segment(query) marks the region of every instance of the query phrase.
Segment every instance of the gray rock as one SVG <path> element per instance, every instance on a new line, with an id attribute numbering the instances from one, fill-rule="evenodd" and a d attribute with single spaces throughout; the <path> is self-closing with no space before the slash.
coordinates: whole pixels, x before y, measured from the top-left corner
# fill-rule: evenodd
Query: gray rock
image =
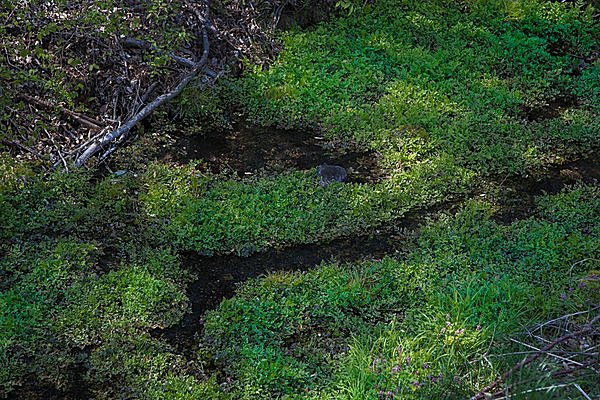
<path id="1" fill-rule="evenodd" d="M 321 186 L 326 187 L 330 184 L 334 182 L 344 182 L 347 178 L 347 172 L 342 166 L 322 164 L 317 167 L 317 174 L 320 178 L 319 183 Z"/>

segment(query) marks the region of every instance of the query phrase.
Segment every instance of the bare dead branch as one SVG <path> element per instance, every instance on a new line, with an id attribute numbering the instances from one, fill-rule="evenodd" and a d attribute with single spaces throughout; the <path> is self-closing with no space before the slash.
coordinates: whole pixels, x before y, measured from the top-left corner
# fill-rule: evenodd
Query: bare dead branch
<path id="1" fill-rule="evenodd" d="M 103 129 L 99 122 L 83 114 L 78 113 L 70 110 L 62 106 L 58 105 L 54 105 L 51 103 L 22 93 L 17 96 L 17 98 L 42 107 L 49 109 L 57 108 L 63 113 L 69 116 L 81 124 L 91 129 L 96 130 Z"/>
<path id="2" fill-rule="evenodd" d="M 166 55 L 171 58 L 178 63 L 186 67 L 194 68 L 197 64 L 195 62 L 184 57 L 178 56 L 172 52 L 168 52 L 162 51 L 158 49 L 150 43 L 146 41 L 140 39 L 130 38 L 124 38 L 123 41 L 123 46 L 128 47 L 137 48 L 149 51 L 152 50 L 156 52 L 161 55 Z"/>
<path id="3" fill-rule="evenodd" d="M 10 146 L 23 150 L 32 154 L 38 158 L 41 158 L 41 156 L 38 152 L 33 149 L 18 142 L 13 140 L 9 140 L 2 138 L 0 138 L 0 142 L 4 143 L 6 145 Z"/>
<path id="4" fill-rule="evenodd" d="M 518 363 L 499 377 L 492 383 L 485 387 L 481 391 L 471 398 L 471 400 L 481 400 L 486 399 L 493 389 L 494 389 L 511 375 L 537 359 L 559 344 L 571 339 L 590 333 L 594 330 L 594 326 L 600 319 L 600 314 L 599 314 L 580 330 L 567 334 L 556 339 Z"/>

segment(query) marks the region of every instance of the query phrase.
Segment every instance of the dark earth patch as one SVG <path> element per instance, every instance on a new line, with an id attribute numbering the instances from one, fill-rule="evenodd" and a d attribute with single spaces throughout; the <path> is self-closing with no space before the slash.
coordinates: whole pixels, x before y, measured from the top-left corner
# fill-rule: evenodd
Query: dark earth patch
<path id="1" fill-rule="evenodd" d="M 590 185 L 598 185 L 600 181 L 600 164 L 596 155 L 589 158 L 560 165 L 546 168 L 528 177 L 509 179 L 498 184 L 498 191 L 491 200 L 499 206 L 499 211 L 492 217 L 497 223 L 510 224 L 515 221 L 529 217 L 534 213 L 536 197 L 545 194 L 552 195 L 558 193 L 567 186 L 582 183 Z"/>
<path id="2" fill-rule="evenodd" d="M 74 351 L 76 357 L 82 360 L 80 363 L 69 367 L 67 372 L 69 377 L 67 387 L 60 389 L 50 383 L 40 381 L 39 377 L 33 376 L 23 382 L 23 385 L 17 388 L 5 398 L 8 400 L 81 400 L 94 398 L 88 384 L 84 379 L 89 368 L 88 364 L 85 360 L 89 354 L 85 349 L 80 352 Z"/>
<path id="3" fill-rule="evenodd" d="M 183 264 L 198 275 L 198 279 L 188 286 L 188 295 L 191 306 L 190 312 L 185 316 L 179 325 L 165 330 L 154 332 L 159 336 L 167 340 L 176 347 L 186 353 L 197 347 L 198 338 L 203 326 L 203 316 L 206 311 L 217 307 L 222 300 L 233 296 L 238 285 L 244 281 L 276 271 L 304 271 L 327 261 L 336 261 L 341 263 L 380 259 L 387 255 L 391 256 L 400 251 L 403 244 L 402 239 L 423 220 L 415 215 L 393 225 L 372 230 L 367 234 L 355 237 L 339 239 L 326 243 L 305 244 L 286 248 L 270 250 L 247 257 L 233 255 L 214 257 L 201 256 L 194 253 L 183 254 Z"/>
<path id="4" fill-rule="evenodd" d="M 237 128 L 229 131 L 214 131 L 201 135 L 192 135 L 173 137 L 160 154 L 159 159 L 164 162 L 175 164 L 185 164 L 192 160 L 203 160 L 200 169 L 216 174 L 234 174 L 241 178 L 253 174 L 272 175 L 291 170 L 306 170 L 314 168 L 323 163 L 342 166 L 348 170 L 349 182 L 364 183 L 375 183 L 385 174 L 378 167 L 379 156 L 373 152 L 347 147 L 326 140 L 314 131 L 285 130 L 272 128 Z"/>
<path id="5" fill-rule="evenodd" d="M 524 107 L 522 112 L 524 117 L 527 121 L 540 121 L 558 117 L 567 109 L 577 106 L 577 98 L 572 95 L 562 95 L 564 96 L 559 96 L 547 102 L 547 104 L 535 106 Z"/>

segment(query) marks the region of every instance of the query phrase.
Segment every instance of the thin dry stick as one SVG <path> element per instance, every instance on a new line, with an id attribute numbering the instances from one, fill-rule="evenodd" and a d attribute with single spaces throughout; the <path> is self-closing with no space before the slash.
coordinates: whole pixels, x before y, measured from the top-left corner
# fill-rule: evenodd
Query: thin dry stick
<path id="1" fill-rule="evenodd" d="M 600 314 L 592 319 L 590 323 L 584 326 L 581 330 L 574 332 L 568 334 L 556 339 L 544 347 L 538 352 L 529 356 L 522 361 L 518 363 L 493 382 L 470 399 L 473 400 L 482 400 L 486 398 L 486 394 L 489 393 L 513 373 L 519 370 L 528 364 L 534 361 L 557 345 L 570 339 L 576 337 L 586 334 L 593 331 L 593 325 L 600 320 Z"/>
<path id="2" fill-rule="evenodd" d="M 65 114 L 70 116 L 77 121 L 82 124 L 93 130 L 98 130 L 102 128 L 99 122 L 87 116 L 70 110 L 62 106 L 58 105 L 53 105 L 52 103 L 42 100 L 36 98 L 25 94 L 20 94 L 16 97 L 37 105 L 42 107 L 51 109 L 55 107 Z"/>
<path id="3" fill-rule="evenodd" d="M 572 265 L 569 270 L 569 276 L 570 276 L 575 266 L 576 266 L 579 264 L 589 261 L 598 261 L 598 260 L 590 258 L 586 258 L 578 261 L 573 264 Z"/>
<path id="4" fill-rule="evenodd" d="M 562 376 L 569 375 L 577 371 L 582 369 L 589 368 L 593 371 L 596 372 L 596 371 L 593 367 L 598 364 L 600 364 L 600 360 L 596 359 L 592 360 L 582 364 L 581 366 L 577 366 L 572 368 L 566 368 L 559 371 L 553 372 L 552 375 L 553 378 L 557 378 Z"/>
<path id="5" fill-rule="evenodd" d="M 578 362 L 555 354 L 550 352 L 546 352 L 544 353 L 552 357 L 559 359 L 568 363 L 572 363 L 576 365 L 580 365 L 582 364 Z M 522 342 L 512 338 L 509 339 L 514 342 L 529 348 L 535 350 L 534 354 L 538 352 L 542 352 L 542 350 L 534 346 Z"/>
<path id="6" fill-rule="evenodd" d="M 566 384 L 560 384 L 543 387 L 532 389 L 531 389 L 518 393 L 522 395 L 541 391 L 548 390 L 565 387 L 572 386 L 572 385 L 573 384 L 570 383 Z M 505 393 L 503 391 L 499 392 L 498 392 L 491 396 L 494 400 L 499 400 L 510 399 L 512 395 L 502 395 Z"/>
<path id="7" fill-rule="evenodd" d="M 574 386 L 582 395 L 583 396 L 588 400 L 592 400 L 590 396 L 576 383 L 573 383 Z"/>
<path id="8" fill-rule="evenodd" d="M 567 319 L 574 316 L 590 313 L 600 308 L 600 305 L 599 305 L 588 310 L 576 312 L 575 313 L 567 314 L 557 318 L 538 324 L 535 330 L 538 330 L 543 327 L 552 323 L 562 320 Z"/>
<path id="9" fill-rule="evenodd" d="M 550 375 L 554 378 L 557 378 L 566 375 L 570 375 L 577 371 L 585 368 L 589 368 L 600 362 L 597 360 L 593 360 L 585 363 L 581 366 L 577 366 L 573 368 L 569 368 L 554 372 Z M 490 395 L 490 397 L 496 400 L 500 400 L 504 399 L 509 398 L 508 391 L 512 388 L 509 384 L 507 387 Z M 542 390 L 555 387 L 562 387 L 570 385 L 574 383 L 564 384 L 554 385 L 549 387 L 532 389 L 519 393 L 522 394 Z M 520 384 L 529 383 L 535 380 L 528 380 Z"/>
<path id="10" fill-rule="evenodd" d="M 58 154 L 60 161 L 62 161 L 64 167 L 67 173 L 69 170 L 67 163 L 60 150 L 60 147 L 58 146 L 53 138 L 50 133 L 46 130 L 44 130 L 45 133 L 52 143 L 56 150 Z"/>

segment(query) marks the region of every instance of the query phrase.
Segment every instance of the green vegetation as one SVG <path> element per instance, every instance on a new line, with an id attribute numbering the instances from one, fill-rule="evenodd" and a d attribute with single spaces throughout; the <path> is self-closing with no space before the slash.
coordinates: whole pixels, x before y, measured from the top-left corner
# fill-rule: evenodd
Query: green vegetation
<path id="1" fill-rule="evenodd" d="M 590 54 L 596 47 L 600 32 L 590 7 L 553 2 L 526 1 L 509 3 L 479 2 L 468 3 L 383 1 L 356 14 L 304 31 L 292 30 L 281 34 L 285 50 L 270 68 L 248 66 L 245 76 L 222 85 L 223 96 L 244 112 L 247 119 L 255 124 L 323 128 L 330 138 L 360 145 L 381 155 L 379 166 L 388 178 L 374 185 L 345 185 L 322 190 L 313 186 L 310 174 L 295 173 L 253 181 L 219 183 L 206 191 L 182 197 L 178 190 L 143 199 L 150 210 L 162 209 L 162 216 L 172 221 L 172 233 L 185 247 L 209 254 L 234 250 L 243 253 L 274 244 L 306 242 L 353 233 L 403 215 L 408 210 L 432 204 L 469 192 L 482 177 L 524 174 L 559 160 L 598 150 L 600 126 L 595 94 L 599 90 L 596 65 L 589 65 L 577 74 L 572 71 L 578 60 L 571 53 Z"/>
<path id="2" fill-rule="evenodd" d="M 437 173 L 429 165 L 418 168 L 408 174 L 415 182 L 421 181 L 421 185 L 409 185 L 401 190 L 385 182 L 377 186 L 335 184 L 325 188 L 319 187 L 315 171 L 291 173 L 274 177 L 252 179 L 240 182 L 232 180 L 213 182 L 210 178 L 193 173 L 193 166 L 177 170 L 154 164 L 146 175 L 148 191 L 140 198 L 149 216 L 163 218 L 170 222 L 168 229 L 180 247 L 206 253 L 237 251 L 242 254 L 248 254 L 262 248 L 290 243 L 305 243 L 358 232 L 362 228 L 379 224 L 384 221 L 400 216 L 407 210 L 415 207 L 434 203 L 444 197 L 439 186 L 446 188 L 456 187 L 469 178 L 457 171 L 452 175 L 433 177 Z M 426 181 L 423 175 L 432 177 L 430 182 Z"/>
<path id="3" fill-rule="evenodd" d="M 558 194 L 537 197 L 535 211 L 524 210 L 528 216 L 502 225 L 495 218 L 498 205 L 486 200 L 495 189 L 484 185 L 497 179 L 499 187 L 523 174 L 540 174 L 551 164 L 597 154 L 600 138 L 597 10 L 583 2 L 567 3 L 536 0 L 429 2 L 379 0 L 375 4 L 340 0 L 343 15 L 304 30 L 295 27 L 280 33 L 283 50 L 269 67 L 246 64 L 243 76 L 227 78 L 209 94 L 189 88 L 178 104 L 185 119 L 212 118 L 215 125 L 227 125 L 237 112 L 252 124 L 321 130 L 334 146 L 366 149 L 378 159 L 381 179 L 373 184 L 337 183 L 321 188 L 314 169 L 271 175 L 262 172 L 245 179 L 203 172 L 198 160 L 181 167 L 143 160 L 144 151 L 135 148 L 135 167 L 116 165 L 119 172 L 107 174 L 99 170 L 41 173 L 39 166 L 0 154 L 0 394 L 32 396 L 46 387 L 91 398 L 191 399 L 206 398 L 406 399 L 469 398 L 521 360 L 527 348 L 511 340 L 537 324 L 574 312 L 572 323 L 586 324 L 599 304 L 600 194 L 597 184 L 578 184 Z M 232 253 L 248 256 L 258 251 L 353 236 L 385 223 L 392 225 L 407 212 L 461 199 L 458 213 L 446 213 L 403 240 L 404 252 L 379 260 L 350 264 L 327 262 L 307 272 L 278 272 L 240 285 L 236 295 L 202 317 L 205 325 L 192 348 L 170 337 L 190 309 L 189 284 L 203 278 L 194 266 L 181 262 L 188 251 L 214 257 Z M 577 384 L 592 397 L 600 394 L 585 371 L 556 379 L 561 365 L 533 363 L 509 381 L 516 393 L 555 383 L 553 396 L 566 399 Z M 175 127 L 190 135 L 202 129 Z M 152 129 L 175 129 L 167 123 Z"/>
<path id="4" fill-rule="evenodd" d="M 270 69 L 251 68 L 242 80 L 231 85 L 251 121 L 265 125 L 322 126 L 333 136 L 347 137 L 382 153 L 394 181 L 417 165 L 428 162 L 445 171 L 437 160 L 444 160 L 483 174 L 520 173 L 526 168 L 546 163 L 548 159 L 598 146 L 598 68 L 593 66 L 575 71 L 581 57 L 597 49 L 600 29 L 593 19 L 594 9 L 583 5 L 528 0 L 507 2 L 483 1 L 452 2 L 434 1 L 425 3 L 388 0 L 364 9 L 360 16 L 352 15 L 307 31 L 289 31 L 281 35 L 285 50 Z M 551 104 L 563 105 L 556 111 Z"/>
<path id="5" fill-rule="evenodd" d="M 377 398 L 379 391 L 392 392 L 396 398 L 467 398 L 519 360 L 519 356 L 495 357 L 490 365 L 482 357 L 487 353 L 506 353 L 520 348 L 506 339 L 526 326 L 568 313 L 586 310 L 599 302 L 597 269 L 600 252 L 600 225 L 597 216 L 600 211 L 600 193 L 596 187 L 579 187 L 568 192 L 539 199 L 539 216 L 503 226 L 491 221 L 489 204 L 471 201 L 455 217 L 446 217 L 424 229 L 406 258 L 350 265 L 324 265 L 307 273 L 277 273 L 245 285 L 233 299 L 224 301 L 217 311 L 209 312 L 205 330 L 205 341 L 226 372 L 235 377 L 234 398 L 275 398 L 282 396 L 309 398 Z M 598 391 L 588 382 L 585 390 Z"/>
<path id="6" fill-rule="evenodd" d="M 129 260 L 112 263 L 102 260 L 101 241 L 95 245 L 74 239 L 48 239 L 39 243 L 18 241 L 2 248 L 1 338 L 2 382 L 4 390 L 22 383 L 28 373 L 35 373 L 39 381 L 65 388 L 78 365 L 90 365 L 86 382 L 109 397 L 117 397 L 121 387 L 140 398 L 259 398 L 284 396 L 312 398 L 376 398 L 380 390 L 393 392 L 399 398 L 464 397 L 473 393 L 520 359 L 516 356 L 493 358 L 489 365 L 482 355 L 516 352 L 520 348 L 507 340 L 526 326 L 568 313 L 582 311 L 598 304 L 598 259 L 600 255 L 600 193 L 595 186 L 579 186 L 557 195 L 540 197 L 536 216 L 504 226 L 490 220 L 493 210 L 487 202 L 469 201 L 456 216 L 447 216 L 425 228 L 407 247 L 406 256 L 350 265 L 326 264 L 306 273 L 276 273 L 244 285 L 235 296 L 207 315 L 201 350 L 191 362 L 167 343 L 149 335 L 153 330 L 175 325 L 185 312 L 187 301 L 183 290 L 192 276 L 180 267 L 177 257 L 169 250 L 128 251 Z M 215 382 L 222 373 L 233 382 L 224 393 Z M 206 365 L 218 366 L 219 374 L 200 378 Z M 588 382 L 583 378 L 579 381 L 589 393 L 594 393 Z"/>

